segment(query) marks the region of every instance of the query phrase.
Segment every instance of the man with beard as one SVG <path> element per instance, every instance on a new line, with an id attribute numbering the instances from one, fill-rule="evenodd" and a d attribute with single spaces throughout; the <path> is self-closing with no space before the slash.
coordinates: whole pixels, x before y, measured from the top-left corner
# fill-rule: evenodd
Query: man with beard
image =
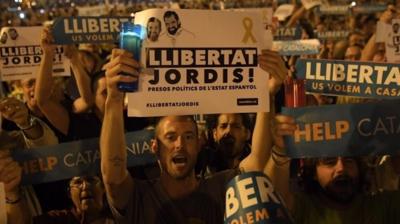
<path id="1" fill-rule="evenodd" d="M 151 41 L 152 42 L 157 41 L 160 33 L 161 31 L 161 21 L 158 19 L 154 17 L 152 17 L 148 19 L 147 26 L 147 39 Z"/>
<path id="2" fill-rule="evenodd" d="M 237 169 L 230 169 L 213 175 L 206 179 L 196 177 L 194 169 L 200 149 L 197 126 L 192 116 L 168 116 L 160 118 L 155 129 L 155 138 L 151 146 L 158 159 L 161 170 L 160 179 L 140 181 L 131 177 L 126 169 L 127 155 L 126 144 L 124 139 L 122 109 L 125 95 L 117 89 L 117 82 L 131 82 L 137 80 L 139 63 L 132 58 L 132 54 L 124 50 L 113 49 L 111 61 L 105 66 L 107 83 L 107 94 L 106 106 L 100 141 L 101 159 L 101 170 L 109 203 L 117 220 L 121 223 L 151 224 L 156 223 L 223 223 L 223 219 L 225 203 L 225 187 L 228 181 L 241 171 L 261 171 L 264 167 L 269 154 L 269 148 L 272 140 L 257 133 L 269 133 L 270 113 L 260 113 L 256 121 L 257 132 L 252 136 L 257 136 L 253 141 L 253 150 L 251 154 L 240 162 Z M 270 72 L 272 78 L 267 84 L 281 85 L 287 73 L 284 63 L 276 52 L 263 51 L 258 60 L 261 68 Z M 132 75 L 132 76 L 117 75 L 122 72 Z"/>
<path id="3" fill-rule="evenodd" d="M 210 130 L 209 133 L 210 137 L 212 136 L 211 140 L 202 151 L 200 165 L 201 173 L 206 174 L 213 173 L 228 169 L 237 168 L 241 160 L 242 160 L 250 154 L 251 150 L 249 142 L 251 136 L 252 124 L 249 114 L 241 113 L 235 114 L 220 114 L 207 116 L 207 122 Z"/>
<path id="4" fill-rule="evenodd" d="M 187 43 L 194 40 L 195 39 L 195 35 L 191 32 L 187 30 L 182 27 L 180 19 L 177 13 L 173 11 L 166 11 L 163 16 L 164 22 L 167 32 L 160 36 L 160 40 L 162 38 L 164 39 L 159 41 L 163 43 L 162 41 L 169 42 L 174 46 L 178 43 L 177 42 L 179 38 L 180 43 Z"/>
<path id="5" fill-rule="evenodd" d="M 364 177 L 364 168 L 361 159 L 348 157 L 318 158 L 306 159 L 304 163 L 304 168 L 302 173 L 303 181 L 303 190 L 294 193 L 289 187 L 289 159 L 285 156 L 283 140 L 283 135 L 293 135 L 296 128 L 296 125 L 293 118 L 279 114 L 275 119 L 274 137 L 276 146 L 274 146 L 269 160 L 265 169 L 266 174 L 270 177 L 276 189 L 283 197 L 292 213 L 296 223 L 330 224 L 347 223 L 371 223 L 369 224 L 391 223 L 395 224 L 400 222 L 400 192 L 380 192 L 373 195 L 362 192 L 365 186 Z"/>

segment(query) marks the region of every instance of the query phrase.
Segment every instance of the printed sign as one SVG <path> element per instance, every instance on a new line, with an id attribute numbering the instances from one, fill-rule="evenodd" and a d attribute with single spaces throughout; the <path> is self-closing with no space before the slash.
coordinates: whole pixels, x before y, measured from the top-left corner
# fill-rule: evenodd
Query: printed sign
<path id="1" fill-rule="evenodd" d="M 6 202 L 5 187 L 3 182 L 0 182 L 0 223 L 7 223 L 7 215 Z"/>
<path id="2" fill-rule="evenodd" d="M 288 155 L 293 158 L 351 156 L 396 154 L 399 149 L 398 139 L 400 134 L 400 104 L 399 100 L 390 100 L 379 103 L 331 105 L 326 106 L 295 108 L 284 108 L 282 113 L 294 117 L 297 125 L 297 129 L 293 136 L 284 136 L 285 144 Z"/>
<path id="3" fill-rule="evenodd" d="M 106 5 L 97 5 L 97 6 L 79 7 L 77 7 L 78 12 L 79 16 L 99 16 L 106 15 L 108 14 L 108 10 Z"/>
<path id="4" fill-rule="evenodd" d="M 255 223 L 270 223 L 279 224 L 283 223 L 287 224 L 291 223 L 286 206 L 280 196 L 275 190 L 269 178 L 263 172 L 246 172 L 235 177 L 228 183 L 226 193 L 225 216 L 224 224 Z"/>
<path id="5" fill-rule="evenodd" d="M 357 5 L 351 9 L 353 13 L 362 14 L 373 14 L 378 12 L 382 12 L 386 10 L 387 6 L 386 4 L 366 4 L 362 5 Z"/>
<path id="6" fill-rule="evenodd" d="M 275 41 L 274 40 L 272 49 L 279 52 L 279 54 L 283 56 L 300 55 L 314 55 L 319 53 L 319 51 L 320 43 L 318 39 L 307 39 L 305 40 L 283 41 Z"/>
<path id="7" fill-rule="evenodd" d="M 74 176 L 79 176 L 91 174 L 97 174 L 100 170 L 100 161 L 99 138 L 70 142 L 57 145 L 33 149 L 13 150 L 13 158 L 21 164 L 23 171 L 22 184 L 33 184 L 49 182 L 70 178 Z M 157 160 L 151 152 L 150 142 L 153 135 L 152 131 L 144 131 L 130 132 L 125 135 L 127 144 L 128 157 L 127 166 L 130 167 L 154 163 Z"/>
<path id="8" fill-rule="evenodd" d="M 386 57 L 388 62 L 393 63 L 400 63 L 400 19 L 393 19 L 392 22 L 391 26 L 386 26 L 390 29 L 385 31 L 385 41 Z"/>
<path id="9" fill-rule="evenodd" d="M 292 15 L 295 6 L 292 4 L 281 4 L 283 5 L 279 5 L 279 6 L 275 11 L 273 15 L 273 16 L 278 18 L 279 21 L 283 21 L 287 18 Z"/>
<path id="10" fill-rule="evenodd" d="M 143 42 L 141 62 L 146 69 L 139 75 L 139 88 L 137 92 L 128 94 L 129 105 L 128 110 L 129 116 L 159 116 L 173 114 L 179 115 L 186 114 L 236 112 L 246 112 L 267 111 L 269 107 L 268 90 L 267 86 L 268 74 L 258 67 L 257 58 L 261 49 L 264 30 L 257 27 L 262 27 L 262 14 L 251 12 L 194 10 L 175 10 L 151 9 L 136 13 L 135 23 L 148 28 L 147 38 Z M 157 26 L 159 29 L 150 29 Z"/>
<path id="11" fill-rule="evenodd" d="M 350 9 L 349 5 L 329 5 L 321 4 L 323 5 L 319 6 L 319 10 L 318 10 L 320 14 L 325 15 L 346 15 L 350 13 Z"/>
<path id="12" fill-rule="evenodd" d="M 273 24 L 272 18 L 273 10 L 272 8 L 236 8 L 231 10 L 242 12 L 253 13 L 257 13 L 255 14 L 261 13 L 262 15 L 262 22 L 263 26 L 262 29 L 265 29 L 263 34 L 262 35 L 263 39 L 262 39 L 260 47 L 263 49 L 271 49 L 272 47 L 273 37 L 271 28 Z"/>
<path id="13" fill-rule="evenodd" d="M 274 35 L 274 40 L 276 41 L 280 40 L 278 41 L 296 40 L 301 39 L 302 31 L 301 27 L 299 26 L 295 26 L 297 27 L 278 27 Z"/>
<path id="14" fill-rule="evenodd" d="M 52 33 L 56 44 L 66 44 L 89 43 L 111 43 L 118 42 L 118 36 L 120 31 L 121 23 L 129 21 L 133 22 L 133 17 L 59 17 L 54 21 L 53 26 Z"/>
<path id="15" fill-rule="evenodd" d="M 29 78 L 35 78 L 38 72 L 43 53 L 42 49 L 40 46 L 40 35 L 43 29 L 41 26 L 35 26 L 33 27 L 5 27 L 1 29 L 0 36 L 0 56 L 2 61 L 0 67 L 2 78 L 3 81 L 18 80 Z M 56 53 L 54 58 L 53 71 L 53 75 L 58 76 L 69 76 L 70 72 L 69 68 L 70 64 L 69 60 L 63 55 L 63 46 L 56 46 Z"/>
<path id="16" fill-rule="evenodd" d="M 316 35 L 319 40 L 326 40 L 328 39 L 333 40 L 346 39 L 348 36 L 350 32 L 351 31 L 345 30 L 338 30 L 336 31 L 330 31 L 316 32 Z"/>
<path id="17" fill-rule="evenodd" d="M 296 64 L 296 69 L 298 77 L 306 80 L 306 92 L 321 93 L 329 95 L 339 95 L 363 97 L 374 98 L 385 98 L 387 99 L 400 98 L 400 72 L 398 64 L 378 63 L 353 61 L 331 60 L 305 59 L 299 59 Z"/>

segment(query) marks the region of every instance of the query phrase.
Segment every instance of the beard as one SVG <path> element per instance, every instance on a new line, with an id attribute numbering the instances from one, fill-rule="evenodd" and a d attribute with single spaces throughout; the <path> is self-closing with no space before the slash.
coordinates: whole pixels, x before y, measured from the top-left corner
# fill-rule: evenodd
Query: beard
<path id="1" fill-rule="evenodd" d="M 168 29 L 168 33 L 172 35 L 175 35 L 180 27 L 182 26 L 180 24 L 175 27 L 169 27 Z"/>
<path id="2" fill-rule="evenodd" d="M 177 27 L 172 27 L 168 29 L 169 34 L 174 35 L 175 35 L 178 29 Z"/>
<path id="3" fill-rule="evenodd" d="M 234 153 L 235 139 L 232 135 L 228 135 L 223 137 L 217 142 L 215 142 L 214 148 L 214 152 L 212 157 L 211 164 L 214 168 L 218 171 L 224 170 L 230 168 L 230 164 L 231 164 L 235 156 Z"/>
<path id="4" fill-rule="evenodd" d="M 359 181 L 356 179 L 346 175 L 342 175 L 335 178 L 324 187 L 323 192 L 328 198 L 338 203 L 343 204 L 347 204 L 351 202 L 354 198 L 356 194 L 356 193 L 359 189 Z"/>

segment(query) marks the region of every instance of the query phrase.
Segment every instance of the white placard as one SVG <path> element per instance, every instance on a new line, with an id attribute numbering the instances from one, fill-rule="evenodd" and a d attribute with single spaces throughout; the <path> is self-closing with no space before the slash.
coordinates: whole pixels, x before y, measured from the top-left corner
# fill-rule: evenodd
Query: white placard
<path id="1" fill-rule="evenodd" d="M 320 43 L 318 39 L 306 39 L 302 40 L 280 41 L 273 41 L 273 45 L 272 49 L 275 51 L 279 52 L 279 54 L 283 56 L 300 55 L 314 55 L 319 53 Z"/>
<path id="2" fill-rule="evenodd" d="M 130 116 L 153 116 L 193 114 L 225 113 L 268 111 L 269 105 L 267 84 L 268 74 L 257 66 L 257 56 L 266 44 L 262 43 L 264 39 L 264 30 L 257 27 L 262 27 L 262 13 L 229 11 L 193 10 L 179 10 L 169 11 L 161 9 L 150 9 L 136 14 L 135 23 L 146 26 L 149 18 L 154 17 L 162 23 L 160 36 L 152 41 L 148 38 L 144 41 L 142 49 L 142 62 L 147 68 L 140 77 L 138 92 L 128 94 L 129 100 L 128 112 Z M 172 22 L 180 24 L 180 28 L 174 30 L 172 24 L 168 30 L 165 24 Z M 164 22 L 164 14 L 168 15 L 166 20 Z"/>
<path id="3" fill-rule="evenodd" d="M 291 16 L 294 10 L 294 5 L 290 4 L 282 4 L 276 9 L 273 15 L 273 16 L 278 18 L 279 21 L 283 21 L 290 16 Z"/>
<path id="4" fill-rule="evenodd" d="M 385 45 L 387 62 L 392 63 L 400 63 L 400 19 L 393 19 L 390 27 L 387 31 L 385 37 L 386 35 Z"/>
<path id="5" fill-rule="evenodd" d="M 0 36 L 0 54 L 1 62 L 0 69 L 1 76 L 3 81 L 18 80 L 36 77 L 42 57 L 43 52 L 40 46 L 40 40 L 43 27 L 39 26 L 35 26 L 33 27 L 5 27 L 1 29 Z M 63 46 L 56 46 L 56 54 L 54 58 L 53 70 L 53 74 L 57 76 L 70 76 L 69 66 L 70 68 L 70 61 L 63 55 Z"/>
<path id="6" fill-rule="evenodd" d="M 98 16 L 107 15 L 108 13 L 107 3 L 103 5 L 92 6 L 84 7 L 77 7 L 78 12 L 79 16 Z"/>
<path id="7" fill-rule="evenodd" d="M 320 0 L 301 0 L 302 3 L 305 9 L 307 9 L 307 10 L 312 8 L 314 7 L 322 4 L 322 1 Z"/>

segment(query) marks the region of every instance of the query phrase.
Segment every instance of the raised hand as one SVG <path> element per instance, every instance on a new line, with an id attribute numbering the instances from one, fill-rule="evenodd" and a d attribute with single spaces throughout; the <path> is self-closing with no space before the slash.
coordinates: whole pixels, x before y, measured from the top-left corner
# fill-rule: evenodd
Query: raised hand
<path id="1" fill-rule="evenodd" d="M 13 122 L 18 126 L 21 127 L 25 127 L 30 126 L 28 109 L 24 103 L 14 98 L 4 98 L 0 103 L 0 111 L 2 115 L 4 118 Z"/>
<path id="2" fill-rule="evenodd" d="M 140 65 L 137 61 L 133 59 L 133 55 L 127 51 L 120 49 L 113 49 L 111 58 L 110 62 L 102 67 L 106 70 L 107 94 L 108 92 L 107 99 L 117 99 L 122 100 L 125 94 L 117 89 L 117 84 L 121 82 L 133 82 L 138 80 L 139 71 Z M 122 72 L 125 75 L 121 75 Z"/>
<path id="3" fill-rule="evenodd" d="M 54 39 L 51 32 L 51 27 L 49 26 L 45 26 L 43 30 L 41 36 L 41 45 L 42 49 L 44 52 L 44 54 L 49 54 L 51 55 L 55 53 L 56 44 L 55 46 L 54 43 Z"/>
<path id="4" fill-rule="evenodd" d="M 258 56 L 258 62 L 261 68 L 266 71 L 270 74 L 270 80 L 268 81 L 268 85 L 270 92 L 271 95 L 275 95 L 279 90 L 288 73 L 288 71 L 286 67 L 284 62 L 278 52 L 273 51 L 269 50 L 262 50 L 262 54 Z"/>

